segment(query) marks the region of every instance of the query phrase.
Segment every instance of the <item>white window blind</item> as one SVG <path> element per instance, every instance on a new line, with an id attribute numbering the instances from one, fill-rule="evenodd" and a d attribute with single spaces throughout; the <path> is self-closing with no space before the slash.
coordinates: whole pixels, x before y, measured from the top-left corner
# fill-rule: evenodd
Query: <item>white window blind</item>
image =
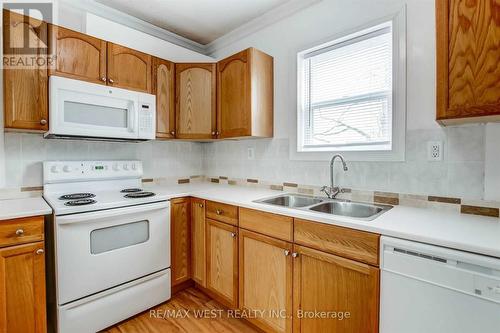
<path id="1" fill-rule="evenodd" d="M 302 66 L 302 116 L 302 149 L 312 148 L 331 150 L 391 150 L 392 138 L 392 82 L 393 46 L 392 27 L 389 22 L 378 29 L 367 33 L 348 36 L 341 41 L 304 54 Z"/>

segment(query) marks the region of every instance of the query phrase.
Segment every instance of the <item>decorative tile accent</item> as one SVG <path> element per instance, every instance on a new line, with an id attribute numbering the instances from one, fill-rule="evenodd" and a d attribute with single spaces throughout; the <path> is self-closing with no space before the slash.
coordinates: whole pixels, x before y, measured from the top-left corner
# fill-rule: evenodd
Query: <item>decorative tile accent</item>
<path id="1" fill-rule="evenodd" d="M 399 205 L 399 194 L 395 193 L 385 192 L 380 192 L 376 191 L 374 194 L 373 198 L 373 202 L 383 204 L 395 205 Z"/>
<path id="2" fill-rule="evenodd" d="M 283 191 L 283 186 L 281 185 L 270 185 L 270 189 L 272 190 Z"/>
<path id="3" fill-rule="evenodd" d="M 219 176 L 219 179 L 224 180 L 228 180 L 228 177 L 224 176 Z"/>
<path id="4" fill-rule="evenodd" d="M 212 178 L 210 179 L 211 183 L 219 183 L 220 182 L 218 178 Z"/>
<path id="5" fill-rule="evenodd" d="M 228 183 L 230 185 L 237 185 L 237 181 L 233 180 L 229 180 Z"/>
<path id="6" fill-rule="evenodd" d="M 143 180 L 142 178 L 142 183 L 151 183 L 155 180 L 152 178 L 144 178 Z"/>
<path id="7" fill-rule="evenodd" d="M 299 185 L 295 183 L 291 183 L 285 182 L 283 184 L 284 187 L 290 187 L 297 188 L 298 186 Z"/>
<path id="8" fill-rule="evenodd" d="M 32 187 L 21 187 L 21 192 L 25 192 L 38 191 L 43 191 L 43 186 L 34 186 Z"/>
<path id="9" fill-rule="evenodd" d="M 428 201 L 440 202 L 444 203 L 455 204 L 461 204 L 461 199 L 457 198 L 452 198 L 433 196 L 429 196 L 428 199 Z"/>
<path id="10" fill-rule="evenodd" d="M 498 208 L 482 207 L 475 206 L 461 205 L 461 213 L 466 214 L 480 215 L 484 216 L 495 217 L 500 217 L 500 209 Z"/>
<path id="11" fill-rule="evenodd" d="M 178 184 L 185 184 L 190 183 L 190 179 L 178 179 Z"/>
<path id="12" fill-rule="evenodd" d="M 256 179 L 247 179 L 246 181 L 249 183 L 257 184 L 259 181 Z"/>

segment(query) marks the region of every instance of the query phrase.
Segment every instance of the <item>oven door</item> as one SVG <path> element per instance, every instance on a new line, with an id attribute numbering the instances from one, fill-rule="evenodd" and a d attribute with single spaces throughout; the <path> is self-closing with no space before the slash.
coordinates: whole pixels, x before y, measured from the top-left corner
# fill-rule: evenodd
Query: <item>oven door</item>
<path id="1" fill-rule="evenodd" d="M 138 112 L 138 95 L 134 92 L 112 87 L 54 76 L 51 76 L 50 81 L 49 113 L 50 119 L 48 136 L 73 136 L 106 138 L 137 139 L 139 135 Z"/>
<path id="2" fill-rule="evenodd" d="M 58 305 L 62 305 L 170 267 L 170 217 L 169 202 L 165 201 L 122 208 L 62 216 L 56 216 L 55 221 L 56 234 L 57 292 Z"/>

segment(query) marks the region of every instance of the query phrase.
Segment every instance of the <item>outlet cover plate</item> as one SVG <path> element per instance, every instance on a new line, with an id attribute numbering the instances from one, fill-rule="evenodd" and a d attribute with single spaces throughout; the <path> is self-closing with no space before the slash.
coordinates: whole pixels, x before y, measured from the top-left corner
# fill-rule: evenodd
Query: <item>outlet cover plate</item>
<path id="1" fill-rule="evenodd" d="M 428 142 L 427 151 L 427 156 L 429 161 L 442 161 L 443 159 L 443 142 L 441 141 L 430 141 Z"/>

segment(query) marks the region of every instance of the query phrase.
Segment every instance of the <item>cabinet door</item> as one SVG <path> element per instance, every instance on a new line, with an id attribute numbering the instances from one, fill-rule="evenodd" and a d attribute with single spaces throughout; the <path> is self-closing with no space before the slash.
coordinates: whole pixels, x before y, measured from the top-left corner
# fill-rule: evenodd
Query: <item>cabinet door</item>
<path id="1" fill-rule="evenodd" d="M 174 73 L 174 64 L 169 61 L 157 58 L 153 58 L 153 92 L 156 96 L 156 112 L 157 116 L 156 121 L 156 138 L 175 138 L 175 99 L 174 82 L 175 78 Z"/>
<path id="2" fill-rule="evenodd" d="M 211 292 L 215 299 L 224 305 L 231 308 L 236 308 L 238 303 L 238 245 L 237 228 L 233 226 L 212 220 L 206 218 L 207 244 L 207 289 Z"/>
<path id="3" fill-rule="evenodd" d="M 467 122 L 496 121 L 500 120 L 500 49 L 499 44 L 500 26 L 498 1 L 478 1 L 444 0 L 436 1 L 437 59 L 437 120 L 444 124 L 454 124 Z"/>
<path id="4" fill-rule="evenodd" d="M 48 131 L 48 85 L 47 66 L 44 64 L 40 66 L 24 67 L 20 69 L 4 68 L 4 94 L 5 128 Z M 29 44 L 37 50 L 35 56 L 46 57 L 47 49 L 44 44 L 47 40 L 47 24 L 25 16 L 4 10 L 3 15 L 3 47 L 5 56 L 21 56 L 25 53 L 22 46 L 27 44 L 24 36 L 28 37 Z"/>
<path id="5" fill-rule="evenodd" d="M 149 93 L 152 91 L 151 85 L 152 61 L 152 56 L 120 45 L 108 42 L 107 45 L 107 71 L 108 85 L 121 88 L 134 90 Z"/>
<path id="6" fill-rule="evenodd" d="M 183 139 L 212 139 L 216 138 L 216 87 L 215 64 L 176 64 L 176 137 Z"/>
<path id="7" fill-rule="evenodd" d="M 79 80 L 82 80 L 94 83 L 106 84 L 106 41 L 81 33 L 53 25 L 49 25 L 49 43 L 50 53 L 56 56 L 55 68 L 49 70 L 49 75 L 57 75 Z"/>
<path id="8" fill-rule="evenodd" d="M 218 126 L 221 138 L 251 136 L 251 104 L 249 50 L 245 50 L 219 62 L 217 66 L 218 94 Z"/>
<path id="9" fill-rule="evenodd" d="M 172 275 L 171 284 L 174 286 L 190 279 L 191 275 L 190 248 L 190 202 L 189 198 L 171 199 L 171 267 Z"/>
<path id="10" fill-rule="evenodd" d="M 262 311 L 263 315 L 251 320 L 257 326 L 267 332 L 277 332 L 288 333 L 292 332 L 292 245 L 286 242 L 240 229 L 239 236 L 239 305 L 240 309 L 258 313 Z"/>
<path id="11" fill-rule="evenodd" d="M 0 249 L 0 332 L 19 333 L 46 333 L 45 278 L 44 245 L 43 241 L 19 246 L 8 247 Z"/>
<path id="12" fill-rule="evenodd" d="M 192 279 L 197 283 L 206 288 L 206 243 L 205 220 L 205 201 L 197 198 L 191 198 L 191 255 Z"/>
<path id="13" fill-rule="evenodd" d="M 299 246 L 294 246 L 294 283 L 293 287 L 294 297 L 294 332 L 309 333 L 323 332 L 336 333 L 373 333 L 378 332 L 379 292 L 379 269 L 371 266 L 318 251 Z M 327 318 L 317 318 L 323 314 Z"/>

